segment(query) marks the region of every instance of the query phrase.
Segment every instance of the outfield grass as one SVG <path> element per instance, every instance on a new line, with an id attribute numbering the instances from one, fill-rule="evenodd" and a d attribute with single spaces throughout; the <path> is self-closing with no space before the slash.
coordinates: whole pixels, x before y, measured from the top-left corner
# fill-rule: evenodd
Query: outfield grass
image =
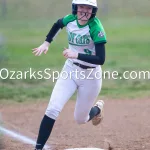
<path id="1" fill-rule="evenodd" d="M 64 12 L 69 10 L 69 4 L 67 5 L 67 9 L 60 14 L 60 12 L 54 13 L 54 17 L 50 20 L 47 19 L 48 16 L 45 16 L 45 11 L 40 15 L 45 17 L 38 18 L 36 13 L 31 14 L 31 16 L 23 19 L 14 11 L 13 4 L 8 7 L 15 12 L 13 14 L 9 14 L 7 19 L 0 19 L 0 32 L 5 38 L 5 45 L 3 48 L 3 53 L 1 54 L 5 59 L 0 62 L 0 67 L 18 71 L 18 70 L 25 71 L 30 69 L 28 68 L 33 68 L 35 70 L 43 70 L 46 68 L 50 68 L 53 70 L 60 70 L 65 62 L 65 58 L 63 58 L 62 53 L 64 47 L 67 47 L 67 37 L 65 30 L 60 33 L 52 44 L 47 55 L 43 55 L 39 57 L 35 57 L 32 53 L 31 49 L 40 45 L 45 39 L 45 37 L 51 26 L 56 18 L 56 14 L 63 15 Z M 111 17 L 107 18 L 109 14 L 106 16 L 102 16 L 101 19 L 107 34 L 108 42 L 106 46 L 106 62 L 102 67 L 103 71 L 118 71 L 120 76 L 127 70 L 132 71 L 132 70 L 137 71 L 146 70 L 150 71 L 149 68 L 149 63 L 150 57 L 149 53 L 150 47 L 150 21 L 148 16 L 147 18 L 147 13 L 149 9 L 142 10 L 141 15 L 135 15 L 136 10 L 131 16 L 125 13 L 126 11 L 130 12 L 134 11 L 130 7 L 126 7 L 129 9 L 124 9 L 124 13 L 116 15 L 116 14 Z M 20 102 L 24 101 L 28 99 L 46 99 L 50 96 L 54 83 L 50 80 L 37 80 L 33 79 L 13 80 L 5 79 L 7 80 L 0 80 L 0 99 L 11 100 L 15 100 Z M 145 97 L 150 96 L 150 87 L 149 80 L 124 80 L 117 80 L 103 79 L 103 85 L 102 90 L 100 96 L 108 97 L 113 98 L 128 98 Z M 119 8 L 117 12 L 123 12 Z M 56 7 L 63 7 L 63 5 L 59 5 Z M 144 4 L 140 7 L 147 7 Z M 28 8 L 29 12 L 37 9 L 32 10 Z M 135 10 L 139 7 L 139 3 L 135 9 Z M 40 1 L 37 5 L 40 7 Z M 111 8 L 116 8 L 112 3 L 113 7 Z M 122 3 L 117 3 L 120 4 L 122 7 Z M 51 3 L 55 3 L 52 0 Z M 111 6 L 109 3 L 109 7 Z"/>

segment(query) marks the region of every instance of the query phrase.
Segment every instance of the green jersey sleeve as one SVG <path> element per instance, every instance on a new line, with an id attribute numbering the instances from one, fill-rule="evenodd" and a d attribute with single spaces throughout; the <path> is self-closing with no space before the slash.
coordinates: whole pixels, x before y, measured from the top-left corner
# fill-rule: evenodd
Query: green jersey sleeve
<path id="1" fill-rule="evenodd" d="M 68 15 L 63 18 L 63 22 L 64 26 L 67 26 L 68 23 L 73 21 L 77 19 L 76 18 L 74 15 L 70 14 L 71 15 Z"/>
<path id="2" fill-rule="evenodd" d="M 105 30 L 104 30 L 103 26 L 100 21 L 96 16 L 89 24 L 91 37 L 95 44 L 96 43 L 106 43 L 107 42 Z"/>

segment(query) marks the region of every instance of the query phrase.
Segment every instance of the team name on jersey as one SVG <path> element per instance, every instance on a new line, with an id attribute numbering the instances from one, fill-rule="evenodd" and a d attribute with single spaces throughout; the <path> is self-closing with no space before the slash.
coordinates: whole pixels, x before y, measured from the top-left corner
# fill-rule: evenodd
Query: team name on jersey
<path id="1" fill-rule="evenodd" d="M 90 35 L 82 35 L 71 32 L 68 32 L 68 40 L 70 44 L 83 45 L 88 45 L 90 42 Z"/>

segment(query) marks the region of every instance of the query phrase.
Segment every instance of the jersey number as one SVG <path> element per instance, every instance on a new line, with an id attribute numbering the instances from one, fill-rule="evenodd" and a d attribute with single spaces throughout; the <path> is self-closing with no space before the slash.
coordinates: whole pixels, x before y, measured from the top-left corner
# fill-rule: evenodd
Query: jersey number
<path id="1" fill-rule="evenodd" d="M 92 52 L 88 49 L 84 49 L 84 52 L 89 55 L 92 55 Z"/>

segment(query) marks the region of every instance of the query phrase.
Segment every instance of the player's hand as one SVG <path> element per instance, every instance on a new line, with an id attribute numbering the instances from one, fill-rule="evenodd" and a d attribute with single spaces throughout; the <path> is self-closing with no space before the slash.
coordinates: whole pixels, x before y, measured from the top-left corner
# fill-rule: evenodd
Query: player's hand
<path id="1" fill-rule="evenodd" d="M 63 52 L 63 56 L 66 58 L 70 58 L 74 59 L 78 58 L 78 53 L 70 50 L 71 49 L 67 49 L 65 48 Z"/>
<path id="2" fill-rule="evenodd" d="M 34 51 L 32 53 L 36 56 L 40 56 L 44 51 L 44 54 L 46 54 L 48 50 L 50 43 L 46 41 L 44 43 L 37 48 L 31 49 Z"/>

